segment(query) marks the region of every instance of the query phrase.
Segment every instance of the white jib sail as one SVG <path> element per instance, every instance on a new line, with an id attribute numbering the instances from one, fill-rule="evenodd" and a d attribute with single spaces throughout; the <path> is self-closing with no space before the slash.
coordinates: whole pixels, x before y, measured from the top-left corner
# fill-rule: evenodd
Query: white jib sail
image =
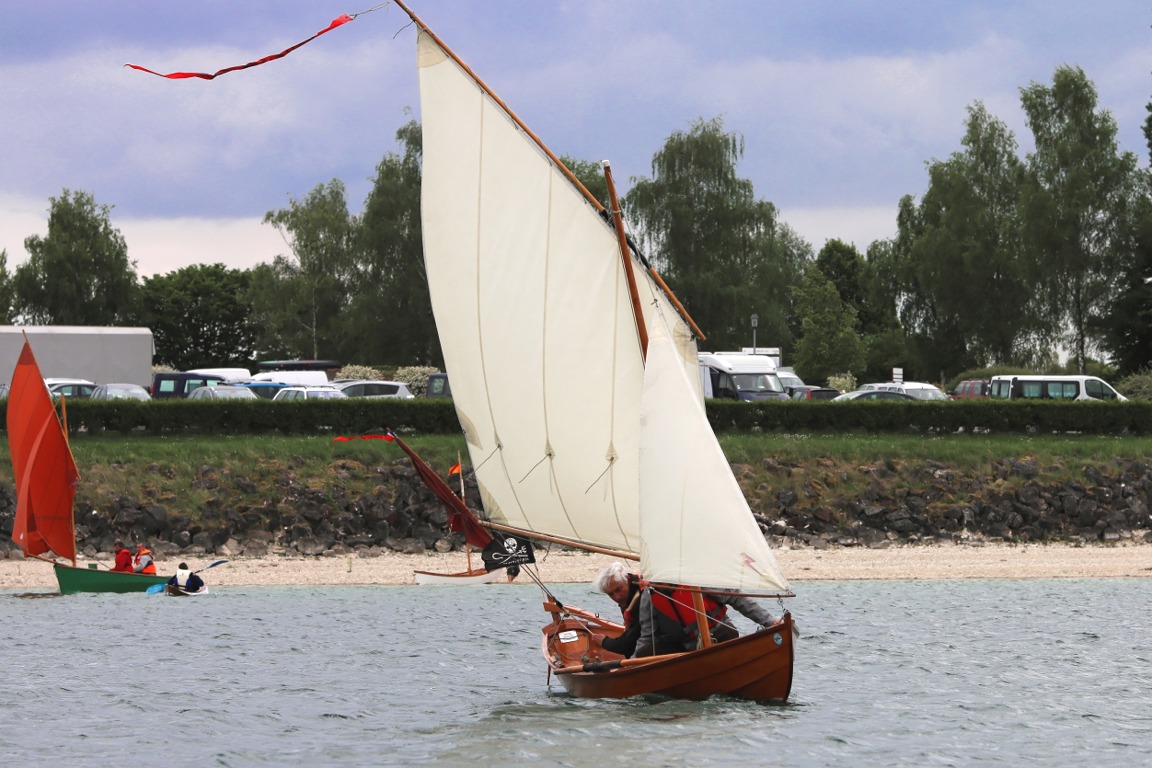
<path id="1" fill-rule="evenodd" d="M 712 430 L 703 407 L 688 379 L 665 324 L 659 317 L 651 324 L 641 412 L 640 456 L 641 540 L 641 574 L 651 581 L 763 593 L 788 590 L 788 584 L 750 510 Z"/>
<path id="2" fill-rule="evenodd" d="M 422 215 L 425 258 L 433 310 L 457 412 L 463 426 L 485 509 L 493 519 L 526 529 L 633 552 L 639 550 L 638 436 L 643 363 L 616 236 L 595 209 L 516 122 L 428 33 L 420 32 L 418 48 L 423 138 Z M 663 297 L 637 263 L 641 303 L 648 315 Z M 682 354 L 684 365 L 696 366 L 694 345 L 689 340 Z M 681 323 L 674 333 L 682 341 L 690 336 Z"/>

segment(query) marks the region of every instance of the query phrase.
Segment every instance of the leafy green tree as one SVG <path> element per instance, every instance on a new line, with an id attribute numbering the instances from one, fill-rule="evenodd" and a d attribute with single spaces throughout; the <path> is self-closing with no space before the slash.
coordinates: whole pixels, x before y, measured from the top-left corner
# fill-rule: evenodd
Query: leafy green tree
<path id="1" fill-rule="evenodd" d="M 1097 109 L 1097 91 L 1080 67 L 1061 66 L 1056 70 L 1051 87 L 1035 82 L 1021 90 L 1021 102 L 1034 137 L 1035 150 L 1027 155 L 1027 171 L 1022 198 L 1024 233 L 1037 265 L 1036 282 L 1045 312 L 1051 323 L 1069 328 L 1066 337 L 1080 371 L 1084 370 L 1090 350 L 1100 339 L 1093 331 L 1105 318 L 1123 277 L 1119 266 L 1127 246 L 1124 235 L 1131 230 L 1136 159 L 1131 152 L 1118 152 L 1116 123 L 1109 111 Z"/>
<path id="2" fill-rule="evenodd" d="M 1099 334 L 1101 348 L 1109 352 L 1120 376 L 1129 376 L 1148 369 L 1152 364 L 1152 193 L 1152 182 L 1146 172 L 1140 172 L 1142 191 L 1135 203 L 1131 241 L 1128 251 L 1119 260 L 1116 293 L 1107 309 L 1092 327 Z"/>
<path id="3" fill-rule="evenodd" d="M 806 272 L 803 281 L 793 289 L 796 296 L 797 311 L 802 319 L 802 336 L 796 344 L 794 358 L 796 371 L 806 381 L 826 381 L 830 375 L 859 371 L 864 365 L 866 353 L 864 341 L 856 330 L 857 316 L 855 309 L 841 299 L 834 283 L 818 268 L 812 266 Z"/>
<path id="4" fill-rule="evenodd" d="M 16 268 L 12 283 L 14 313 L 20 320 L 32 324 L 95 325 L 120 325 L 132 314 L 137 286 L 135 262 L 129 261 L 126 242 L 120 232 L 110 222 L 111 206 L 97 204 L 91 195 L 82 191 L 72 192 L 65 188 L 59 198 L 50 198 L 47 236 L 34 235 L 25 239 L 25 247 L 30 255 L 28 261 Z"/>
<path id="5" fill-rule="evenodd" d="M 180 370 L 201 367 L 251 367 L 256 357 L 257 330 L 253 323 L 249 297 L 252 274 L 247 270 L 230 269 L 221 264 L 188 266 L 167 274 L 144 278 L 140 291 L 140 313 L 137 323 L 149 327 L 153 333 L 155 348 L 154 362 Z"/>
<path id="6" fill-rule="evenodd" d="M 610 204 L 607 184 L 601 164 L 596 162 L 581 160 L 565 155 L 561 155 L 560 160 L 584 186 L 606 209 L 610 209 Z"/>
<path id="7" fill-rule="evenodd" d="M 0 324 L 13 325 L 14 315 L 13 309 L 15 301 L 13 279 L 7 268 L 7 250 L 0 250 Z"/>
<path id="8" fill-rule="evenodd" d="M 732 348 L 751 341 L 750 315 L 759 315 L 758 341 L 786 348 L 790 343 L 790 288 L 798 282 L 802 266 L 811 256 L 811 248 L 778 222 L 777 212 L 772 203 L 756 199 L 751 182 L 736 175 L 736 165 L 744 152 L 743 138 L 724 132 L 722 119 L 696 121 L 688 132 L 675 132 L 652 160 L 652 178 L 638 178 L 623 202 L 630 222 L 637 227 L 639 245 L 664 276 L 708 338 L 711 348 Z"/>
<path id="9" fill-rule="evenodd" d="M 929 186 L 918 207 L 909 199 L 901 202 L 900 233 L 896 243 L 897 279 L 905 295 L 899 300 L 917 366 L 945 378 L 963 369 L 999 364 L 1025 364 L 1036 360 L 1046 345 L 1046 328 L 1033 297 L 1032 276 L 1027 250 L 1022 245 L 1019 209 L 1020 191 L 1024 171 L 1012 133 L 979 102 L 969 107 L 962 151 L 953 153 L 947 160 L 929 163 Z"/>
<path id="10" fill-rule="evenodd" d="M 261 330 L 260 343 L 261 354 L 285 355 L 316 359 L 329 358 L 341 348 L 342 327 L 340 315 L 349 305 L 356 258 L 359 220 L 348 213 L 345 186 L 338 178 L 316 187 L 301 201 L 291 200 L 288 208 L 266 213 L 264 222 L 272 225 L 283 235 L 292 255 L 278 255 L 271 265 L 261 265 L 253 271 L 252 282 L 255 321 Z"/>
<path id="11" fill-rule="evenodd" d="M 938 296 L 925 285 L 924 267 L 918 262 L 923 248 L 921 241 L 926 231 L 922 210 L 908 194 L 900 200 L 897 221 L 897 237 L 892 241 L 888 268 L 893 279 L 900 321 L 904 331 L 907 356 L 902 366 L 908 380 L 934 380 L 958 363 L 956 358 L 958 351 L 963 356 L 964 340 L 952 317 L 948 316 L 940 306 Z"/>
<path id="12" fill-rule="evenodd" d="M 359 256 L 353 268 L 354 293 L 344 319 L 344 343 L 341 350 L 342 359 L 375 364 L 406 365 L 417 363 L 442 365 L 442 359 L 432 311 L 423 258 L 420 207 L 422 138 L 418 122 L 410 121 L 397 132 L 396 137 L 403 147 L 402 153 L 388 153 L 378 165 L 373 187 L 367 198 L 361 223 Z"/>
<path id="13" fill-rule="evenodd" d="M 897 311 L 899 293 L 893 240 L 879 240 L 869 246 L 862 279 L 864 300 L 858 309 L 858 322 L 866 347 L 866 361 L 860 376 L 862 381 L 883 381 L 891 378 L 892 368 L 906 367 L 909 356 L 903 328 L 900 323 Z"/>
<path id="14" fill-rule="evenodd" d="M 837 239 L 829 239 L 817 254 L 815 265 L 836 288 L 841 300 L 856 310 L 858 314 L 865 303 L 864 287 L 864 275 L 866 266 L 863 258 L 854 246 Z"/>

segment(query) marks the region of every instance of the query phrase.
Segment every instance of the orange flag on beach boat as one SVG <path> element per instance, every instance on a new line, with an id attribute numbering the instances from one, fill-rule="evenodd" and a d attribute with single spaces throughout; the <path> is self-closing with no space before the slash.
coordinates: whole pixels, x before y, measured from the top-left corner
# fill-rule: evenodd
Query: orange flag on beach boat
<path id="1" fill-rule="evenodd" d="M 459 474 L 461 473 L 461 466 L 459 462 L 457 462 L 450 468 L 448 472 L 449 476 Z"/>

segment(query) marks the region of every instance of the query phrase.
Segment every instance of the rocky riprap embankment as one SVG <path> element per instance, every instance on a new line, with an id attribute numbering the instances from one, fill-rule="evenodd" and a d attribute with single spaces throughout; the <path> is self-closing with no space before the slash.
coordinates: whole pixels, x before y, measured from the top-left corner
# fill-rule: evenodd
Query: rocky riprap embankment
<path id="1" fill-rule="evenodd" d="M 951 541 L 1116 542 L 1123 540 L 1152 541 L 1152 465 L 1139 459 L 1089 467 L 1073 473 L 1025 459 L 998 461 L 987 476 L 967 474 L 933 461 L 884 461 L 858 467 L 823 459 L 803 464 L 766 459 L 761 466 L 734 465 L 734 470 L 764 534 L 776 545 L 819 547 L 881 547 L 893 543 Z M 195 510 L 179 510 L 179 501 L 120 497 L 78 500 L 76 522 L 78 545 L 88 556 L 109 552 L 115 538 L 146 541 L 159 556 L 191 555 L 254 556 L 281 553 L 312 555 L 442 552 L 463 547 L 463 537 L 448 530 L 448 514 L 406 463 L 372 468 L 350 460 L 333 463 L 323 488 L 304 486 L 288 468 L 264 487 L 247 478 L 209 466 L 200 467 L 192 484 L 208 498 Z M 15 503 L 11 487 L 0 485 L 0 556 L 20 556 L 10 539 Z M 475 484 L 466 486 L 470 506 L 478 506 Z"/>

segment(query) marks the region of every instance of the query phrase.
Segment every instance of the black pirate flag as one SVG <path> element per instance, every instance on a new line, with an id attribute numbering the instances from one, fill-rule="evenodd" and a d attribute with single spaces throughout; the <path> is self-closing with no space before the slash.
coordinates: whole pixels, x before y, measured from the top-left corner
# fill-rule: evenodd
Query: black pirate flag
<path id="1" fill-rule="evenodd" d="M 506 535 L 493 531 L 494 538 L 482 551 L 481 555 L 485 568 L 490 571 L 511 566 L 518 566 L 535 562 L 534 552 L 531 544 L 528 539 L 517 536 Z"/>

